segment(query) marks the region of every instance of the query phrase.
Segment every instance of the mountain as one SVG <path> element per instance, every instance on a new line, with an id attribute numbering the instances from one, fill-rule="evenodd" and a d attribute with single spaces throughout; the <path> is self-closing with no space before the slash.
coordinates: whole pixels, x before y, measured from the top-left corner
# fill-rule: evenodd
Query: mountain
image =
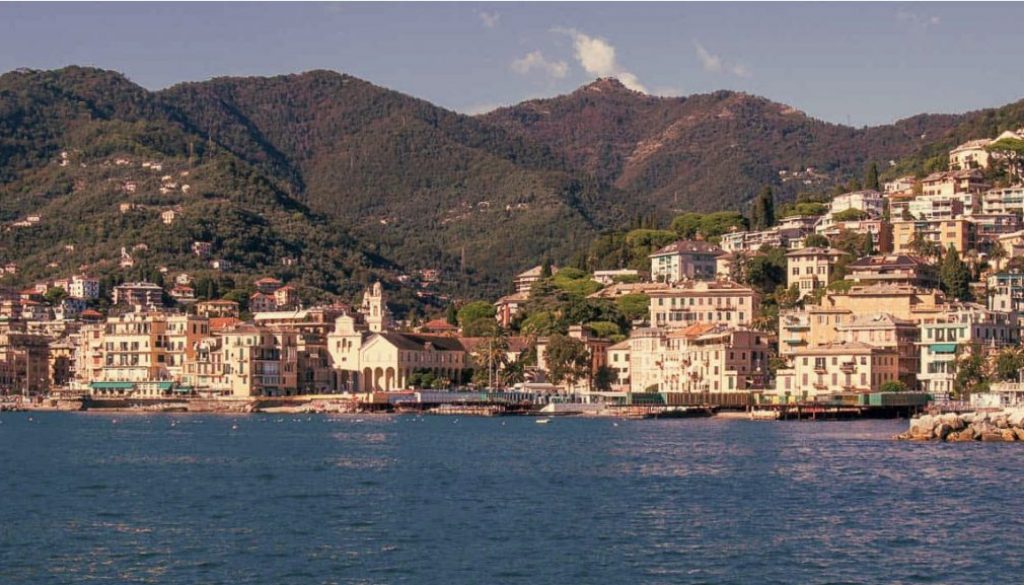
<path id="1" fill-rule="evenodd" d="M 231 288 L 263 273 L 276 274 L 311 289 L 350 295 L 392 266 L 346 232 L 338 222 L 316 213 L 281 189 L 274 179 L 199 133 L 176 109 L 116 73 L 75 67 L 53 72 L 18 71 L 0 76 L 0 230 L 0 260 L 18 262 L 18 282 L 85 271 L 119 280 L 157 277 L 159 266 L 214 276 Z M 212 243 L 211 259 L 197 256 L 192 250 L 193 242 Z M 232 268 L 215 273 L 209 260 L 226 260 Z M 131 257 L 134 267 L 121 268 L 122 250 Z M 29 216 L 38 216 L 38 222 L 26 222 Z M 161 214 L 174 211 L 168 222 Z"/>
<path id="2" fill-rule="evenodd" d="M 404 265 L 464 270 L 478 286 L 505 287 L 506 277 L 534 258 L 568 256 L 602 224 L 617 220 L 616 208 L 591 204 L 598 197 L 598 185 L 577 177 L 542 144 L 519 139 L 500 128 L 343 74 L 321 71 L 270 78 L 223 79 L 179 85 L 160 93 L 161 99 L 179 109 L 196 127 L 240 158 L 277 177 L 281 185 L 316 212 L 335 218 L 384 256 L 401 260 Z"/>
<path id="3" fill-rule="evenodd" d="M 232 261 L 235 280 L 263 271 L 302 282 L 309 288 L 349 295 L 372 277 L 394 281 L 418 269 L 441 268 L 446 291 L 466 296 L 494 296 L 506 290 L 509 276 L 548 257 L 563 264 L 602 231 L 620 229 L 637 214 L 655 214 L 665 226 L 675 212 L 743 209 L 762 186 L 772 185 L 783 201 L 803 191 L 824 192 L 863 174 L 866 165 L 875 161 L 888 173 L 924 171 L 951 145 L 1024 125 L 1024 103 L 960 115 L 920 115 L 889 125 L 857 129 L 816 120 L 791 107 L 748 94 L 724 91 L 685 97 L 652 97 L 629 90 L 613 79 L 600 79 L 566 95 L 526 102 L 478 116 L 466 116 L 344 74 L 322 71 L 263 78 L 220 78 L 149 92 L 116 73 L 74 66 L 56 71 L 17 71 L 0 76 L 0 248 L 0 262 L 16 260 L 24 267 L 18 281 L 66 273 L 81 266 L 127 277 L 117 266 L 122 246 L 143 265 L 209 271 L 208 261 L 191 253 L 192 241 L 212 241 L 215 257 Z M 34 213 L 41 221 L 21 228 L 10 225 Z M 179 218 L 165 224 L 159 212 L 174 209 Z M 142 167 L 142 162 L 159 162 L 162 171 Z"/>
<path id="4" fill-rule="evenodd" d="M 921 115 L 890 125 L 860 130 L 816 120 L 789 106 L 746 94 L 726 91 L 676 98 L 654 97 L 629 90 L 615 79 L 600 79 L 568 95 L 529 101 L 485 114 L 482 119 L 507 130 L 512 135 L 545 144 L 577 170 L 619 190 L 643 204 L 663 212 L 743 208 L 763 185 L 774 185 L 783 198 L 791 198 L 802 190 L 822 189 L 853 177 L 860 177 L 867 163 L 902 159 L 957 127 L 963 117 L 943 115 Z M 784 180 L 779 171 L 798 172 L 814 167 L 810 183 Z"/>

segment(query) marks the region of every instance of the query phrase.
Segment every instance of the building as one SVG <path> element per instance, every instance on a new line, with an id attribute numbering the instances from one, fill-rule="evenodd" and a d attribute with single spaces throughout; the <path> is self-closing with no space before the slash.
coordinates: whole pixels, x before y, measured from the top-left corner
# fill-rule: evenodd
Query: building
<path id="1" fill-rule="evenodd" d="M 257 280 L 253 283 L 257 291 L 263 294 L 270 295 L 283 286 L 283 282 L 278 279 L 270 277 L 265 277 Z"/>
<path id="2" fill-rule="evenodd" d="M 857 342 L 836 342 L 803 348 L 793 357 L 792 367 L 776 371 L 776 391 L 805 400 L 810 400 L 846 393 L 868 393 L 879 392 L 885 383 L 899 380 L 899 355 L 894 349 L 877 347 Z"/>
<path id="3" fill-rule="evenodd" d="M 662 368 L 663 376 L 658 389 L 663 392 L 716 392 L 743 391 L 755 388 L 765 389 L 768 376 L 768 366 L 771 353 L 767 337 L 764 333 L 743 329 L 733 329 L 724 325 L 697 324 L 668 333 L 662 358 Z"/>
<path id="4" fill-rule="evenodd" d="M 990 311 L 1010 312 L 1024 314 L 1024 274 L 1018 273 L 1004 273 L 991 274 L 987 279 L 987 306 Z"/>
<path id="5" fill-rule="evenodd" d="M 894 350 L 897 354 L 898 378 L 910 389 L 917 389 L 918 385 L 917 375 L 919 371 L 920 362 L 917 344 L 919 333 L 918 325 L 912 320 L 897 318 L 887 313 L 880 312 L 873 314 L 853 315 L 849 321 L 836 326 L 839 341 L 846 343 L 860 343 L 879 348 Z"/>
<path id="6" fill-rule="evenodd" d="M 446 319 L 441 318 L 428 321 L 419 327 L 419 332 L 424 334 L 433 335 L 458 335 L 459 331 L 459 326 L 448 323 Z"/>
<path id="7" fill-rule="evenodd" d="M 694 240 L 681 240 L 660 249 L 649 256 L 651 263 L 651 279 L 655 281 L 673 283 L 685 280 L 706 280 L 715 278 L 717 270 L 716 258 L 724 253 L 721 248 L 707 242 Z"/>
<path id="8" fill-rule="evenodd" d="M 894 195 L 911 194 L 917 181 L 915 177 L 911 176 L 903 176 L 883 184 L 883 191 L 887 196 Z"/>
<path id="9" fill-rule="evenodd" d="M 968 170 L 950 171 L 934 173 L 921 180 L 922 188 L 922 195 L 929 196 L 951 196 L 961 193 L 979 194 L 989 189 L 990 185 L 985 180 L 984 175 L 980 170 L 972 169 Z"/>
<path id="10" fill-rule="evenodd" d="M 212 254 L 213 248 L 212 242 L 194 241 L 191 246 L 191 250 L 193 254 L 200 258 L 208 258 Z"/>
<path id="11" fill-rule="evenodd" d="M 100 292 L 100 284 L 99 279 L 83 275 L 75 275 L 69 280 L 67 293 L 69 297 L 88 301 L 99 298 Z"/>
<path id="12" fill-rule="evenodd" d="M 925 221 L 946 220 L 958 218 L 966 214 L 972 214 L 976 209 L 976 197 L 970 193 L 959 193 L 950 195 L 923 195 L 905 202 L 905 211 L 899 208 L 899 214 L 893 215 L 894 219 L 912 219 Z"/>
<path id="13" fill-rule="evenodd" d="M 199 301 L 195 303 L 195 314 L 209 318 L 224 317 L 239 317 L 239 303 L 230 300 L 220 299 L 218 300 L 209 300 Z"/>
<path id="14" fill-rule="evenodd" d="M 831 291 L 823 296 L 819 305 L 809 305 L 804 308 L 782 311 L 779 320 L 779 355 L 788 358 L 798 353 L 801 349 L 841 341 L 839 327 L 850 322 L 858 316 L 871 315 L 884 312 L 897 319 L 908 320 L 916 324 L 933 321 L 940 318 L 946 310 L 945 297 L 940 291 L 909 286 L 877 283 L 863 286 L 858 285 L 845 292 Z"/>
<path id="15" fill-rule="evenodd" d="M 652 326 L 671 328 L 683 328 L 695 323 L 720 323 L 733 327 L 750 326 L 760 307 L 760 295 L 751 288 L 726 280 L 718 281 L 686 281 L 676 286 L 648 292 L 650 299 L 650 322 Z"/>
<path id="16" fill-rule="evenodd" d="M 166 353 L 164 362 L 169 377 L 176 380 L 181 380 L 185 372 L 185 365 L 196 358 L 196 348 L 201 340 L 211 335 L 209 320 L 203 316 L 184 315 L 170 315 L 166 317 L 165 346 Z"/>
<path id="17" fill-rule="evenodd" d="M 615 379 L 613 383 L 613 390 L 628 390 L 630 387 L 630 340 L 626 339 L 609 347 L 607 351 L 608 355 L 608 365 L 615 374 Z"/>
<path id="18" fill-rule="evenodd" d="M 874 190 L 861 190 L 835 196 L 830 203 L 830 214 L 834 215 L 848 210 L 856 210 L 864 212 L 873 217 L 881 217 L 884 211 L 885 202 L 882 194 Z"/>
<path id="19" fill-rule="evenodd" d="M 981 196 L 981 212 L 987 214 L 993 214 L 1020 213 L 1024 212 L 1024 184 L 1019 184 L 1007 187 L 994 188 L 984 192 Z"/>
<path id="20" fill-rule="evenodd" d="M 862 233 L 870 234 L 874 249 L 883 252 L 892 251 L 892 231 L 890 223 L 881 219 L 866 219 L 842 221 L 827 220 L 823 217 L 821 223 L 815 228 L 815 232 L 831 240 L 845 232 Z"/>
<path id="21" fill-rule="evenodd" d="M 543 265 L 538 265 L 515 276 L 513 279 L 514 292 L 519 293 L 528 293 L 534 283 L 540 280 L 543 270 Z M 551 274 L 553 275 L 557 273 L 559 267 L 551 266 Z"/>
<path id="22" fill-rule="evenodd" d="M 273 296 L 277 309 L 292 308 L 298 307 L 299 303 L 299 298 L 297 289 L 289 284 L 274 291 Z"/>
<path id="23" fill-rule="evenodd" d="M 904 254 L 900 255 L 868 256 L 854 261 L 847 265 L 848 273 L 844 279 L 865 285 L 876 283 L 882 283 L 894 285 L 907 285 L 928 288 L 934 288 L 938 286 L 938 273 L 936 268 L 921 258 L 911 255 Z"/>
<path id="24" fill-rule="evenodd" d="M 261 292 L 254 292 L 249 299 L 249 310 L 252 312 L 268 312 L 275 311 L 277 308 L 276 300 L 273 294 L 269 294 Z"/>
<path id="25" fill-rule="evenodd" d="M 327 350 L 334 373 L 334 385 L 341 391 L 355 392 L 393 391 L 406 388 L 413 375 L 428 372 L 450 385 L 468 382 L 471 362 L 467 351 L 457 337 L 401 333 L 393 331 L 393 325 L 383 289 L 378 281 L 365 293 L 360 313 L 343 312 L 334 319 L 334 328 L 326 337 Z"/>
<path id="26" fill-rule="evenodd" d="M 966 142 L 957 146 L 949 152 L 949 170 L 954 171 L 973 169 L 987 169 L 990 165 L 990 154 L 986 149 L 993 141 L 987 138 L 983 138 Z"/>
<path id="27" fill-rule="evenodd" d="M 0 330 L 0 394 L 17 394 L 28 395 L 46 393 L 50 388 L 51 373 L 49 337 L 38 335 L 12 330 L 7 326 Z"/>
<path id="28" fill-rule="evenodd" d="M 116 382 L 140 382 L 171 379 L 167 365 L 168 341 L 167 330 L 167 317 L 161 313 L 134 312 L 108 318 L 104 327 L 102 336 L 103 352 L 103 367 L 99 377 L 87 381 Z"/>
<path id="29" fill-rule="evenodd" d="M 496 315 L 496 319 L 502 326 L 506 328 L 510 326 L 514 317 L 519 313 L 522 308 L 529 300 L 529 292 L 517 292 L 512 294 L 501 297 L 495 303 Z"/>
<path id="30" fill-rule="evenodd" d="M 601 284 L 608 285 L 618 282 L 627 281 L 634 282 L 639 279 L 639 271 L 632 269 L 619 269 L 615 270 L 598 270 L 593 272 L 593 279 Z"/>
<path id="31" fill-rule="evenodd" d="M 965 352 L 979 351 L 986 353 L 1008 346 L 1020 344 L 1020 328 L 1017 314 L 989 310 L 982 306 L 971 303 L 953 304 L 938 320 L 920 324 L 920 372 L 918 376 L 922 390 L 937 396 L 948 395 L 954 391 L 958 356 Z"/>
<path id="32" fill-rule="evenodd" d="M 153 307 L 160 307 L 163 303 L 163 289 L 159 286 L 153 283 L 145 282 L 135 282 L 133 283 L 125 283 L 115 287 L 113 293 L 113 303 L 116 305 L 120 304 L 132 306 Z"/>
<path id="33" fill-rule="evenodd" d="M 976 248 L 977 242 L 977 225 L 968 219 L 962 218 L 952 220 L 918 221 L 898 220 L 892 222 L 893 230 L 893 253 L 909 255 L 916 253 L 913 243 L 918 240 L 935 244 L 945 250 L 952 246 L 961 254 Z"/>
<path id="34" fill-rule="evenodd" d="M 826 248 L 810 247 L 791 251 L 786 254 L 787 262 L 787 287 L 798 286 L 800 298 L 812 293 L 816 290 L 825 288 L 832 281 L 834 270 L 839 259 L 846 255 L 844 251 L 833 248 Z"/>
<path id="35" fill-rule="evenodd" d="M 240 324 L 221 333 L 221 366 L 224 393 L 236 397 L 273 396 L 286 396 L 299 394 L 298 372 L 297 334 L 293 331 L 281 330 L 249 324 Z"/>
<path id="36" fill-rule="evenodd" d="M 1021 217 L 1018 213 L 1002 213 L 1000 214 L 974 214 L 968 219 L 976 225 L 976 244 L 981 248 L 986 250 L 998 245 L 1002 236 L 1019 232 L 1022 228 Z"/>
<path id="37" fill-rule="evenodd" d="M 780 220 L 778 224 L 769 229 L 755 232 L 739 231 L 723 234 L 720 243 L 722 250 L 729 253 L 748 251 L 758 251 L 763 247 L 800 248 L 806 236 L 814 232 L 816 226 L 821 219 L 817 216 L 790 216 Z"/>

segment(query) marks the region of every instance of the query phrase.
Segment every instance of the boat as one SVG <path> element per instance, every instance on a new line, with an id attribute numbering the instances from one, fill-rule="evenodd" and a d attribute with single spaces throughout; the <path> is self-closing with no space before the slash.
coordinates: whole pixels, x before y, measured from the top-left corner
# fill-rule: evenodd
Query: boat
<path id="1" fill-rule="evenodd" d="M 749 413 L 750 420 L 777 420 L 781 417 L 779 411 L 773 410 L 751 410 Z"/>
<path id="2" fill-rule="evenodd" d="M 535 421 L 536 424 L 547 424 L 552 420 L 549 418 L 540 418 L 536 420 Z"/>

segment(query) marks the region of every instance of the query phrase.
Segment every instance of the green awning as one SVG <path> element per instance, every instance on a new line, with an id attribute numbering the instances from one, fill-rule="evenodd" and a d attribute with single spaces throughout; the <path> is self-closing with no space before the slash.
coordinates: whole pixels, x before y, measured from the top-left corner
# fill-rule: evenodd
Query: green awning
<path id="1" fill-rule="evenodd" d="M 92 389 L 99 390 L 134 389 L 135 384 L 132 382 L 91 382 L 90 385 Z"/>
<path id="2" fill-rule="evenodd" d="M 930 349 L 932 353 L 939 354 L 952 354 L 956 352 L 957 347 L 957 343 L 939 343 L 930 345 Z"/>

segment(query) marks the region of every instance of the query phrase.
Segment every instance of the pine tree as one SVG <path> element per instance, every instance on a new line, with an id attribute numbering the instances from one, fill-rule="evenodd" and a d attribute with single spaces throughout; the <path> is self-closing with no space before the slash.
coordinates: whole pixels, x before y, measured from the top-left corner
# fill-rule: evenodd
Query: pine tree
<path id="1" fill-rule="evenodd" d="M 753 203 L 751 211 L 751 225 L 754 230 L 766 229 L 774 225 L 775 221 L 774 202 L 774 196 L 771 187 L 765 186 Z"/>
<path id="2" fill-rule="evenodd" d="M 551 259 L 546 257 L 542 265 L 541 271 L 540 278 L 545 279 L 551 278 L 552 274 L 552 264 Z"/>
<path id="3" fill-rule="evenodd" d="M 969 268 L 961 259 L 956 249 L 951 245 L 943 256 L 940 271 L 940 278 L 942 290 L 950 297 L 961 301 L 969 300 L 970 292 L 971 273 Z"/>
<path id="4" fill-rule="evenodd" d="M 456 326 L 458 325 L 458 312 L 456 307 L 454 303 L 448 305 L 446 312 L 446 322 L 451 325 Z"/>
<path id="5" fill-rule="evenodd" d="M 879 172 L 877 164 L 872 162 L 869 166 L 866 171 L 864 183 L 864 188 L 871 190 L 880 191 Z"/>

